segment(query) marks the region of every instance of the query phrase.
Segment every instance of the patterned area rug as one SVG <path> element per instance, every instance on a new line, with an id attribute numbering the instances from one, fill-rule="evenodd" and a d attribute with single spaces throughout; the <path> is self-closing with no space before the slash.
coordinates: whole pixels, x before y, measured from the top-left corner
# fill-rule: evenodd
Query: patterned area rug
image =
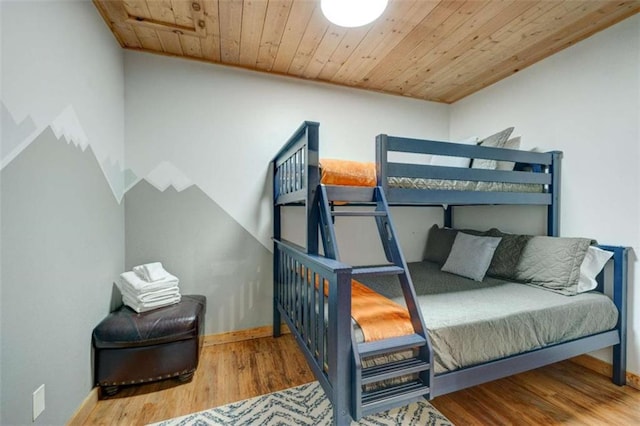
<path id="1" fill-rule="evenodd" d="M 330 403 L 318 382 L 313 382 L 308 384 L 261 396 L 153 424 L 157 426 L 162 426 L 249 425 L 330 425 L 332 421 L 332 412 Z M 421 400 L 410 405 L 385 412 L 365 417 L 358 422 L 353 422 L 352 425 L 391 426 L 403 425 L 410 426 L 452 426 L 450 422 L 430 404 L 425 400 Z"/>

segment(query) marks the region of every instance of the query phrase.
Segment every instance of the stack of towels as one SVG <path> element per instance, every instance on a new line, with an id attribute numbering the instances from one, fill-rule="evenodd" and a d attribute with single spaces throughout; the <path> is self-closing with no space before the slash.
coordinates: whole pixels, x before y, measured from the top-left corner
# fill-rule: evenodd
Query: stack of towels
<path id="1" fill-rule="evenodd" d="M 180 302 L 181 298 L 178 285 L 180 280 L 165 270 L 160 262 L 154 262 L 134 267 L 132 271 L 125 272 L 120 275 L 118 286 L 122 295 L 123 303 L 139 313 L 148 311 Z"/>

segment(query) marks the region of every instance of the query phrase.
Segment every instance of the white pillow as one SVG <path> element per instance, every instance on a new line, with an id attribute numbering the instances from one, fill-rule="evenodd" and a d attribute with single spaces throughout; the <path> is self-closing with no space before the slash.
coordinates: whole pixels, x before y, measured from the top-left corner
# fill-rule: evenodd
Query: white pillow
<path id="1" fill-rule="evenodd" d="M 516 150 L 520 148 L 521 141 L 521 137 L 517 136 L 508 140 L 505 144 L 503 148 Z M 516 162 L 504 161 L 497 161 L 496 170 L 500 170 L 513 171 Z"/>
<path id="2" fill-rule="evenodd" d="M 581 293 L 593 290 L 597 287 L 596 277 L 604 267 L 608 260 L 612 257 L 613 253 L 593 246 L 590 246 L 587 250 L 586 254 L 580 268 L 580 276 L 577 288 L 577 293 Z"/>
<path id="3" fill-rule="evenodd" d="M 434 166 L 457 167 L 468 168 L 470 164 L 471 160 L 470 158 L 460 157 L 446 156 L 434 155 L 431 159 L 429 164 Z M 478 137 L 471 137 L 455 143 L 461 144 L 470 145 L 476 145 L 479 139 Z"/>
<path id="4" fill-rule="evenodd" d="M 451 251 L 446 261 L 440 270 L 448 272 L 478 281 L 482 281 L 489 267 L 495 251 L 502 238 L 498 237 L 472 236 L 459 231 L 452 246 Z"/>

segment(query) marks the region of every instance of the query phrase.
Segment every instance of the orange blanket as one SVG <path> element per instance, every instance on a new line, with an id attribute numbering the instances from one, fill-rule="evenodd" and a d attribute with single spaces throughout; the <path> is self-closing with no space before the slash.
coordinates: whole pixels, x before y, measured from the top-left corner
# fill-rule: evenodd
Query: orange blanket
<path id="1" fill-rule="evenodd" d="M 365 342 L 369 342 L 394 337 L 406 335 L 414 333 L 409 314 L 406 308 L 378 293 L 361 283 L 352 279 L 351 283 L 352 287 L 351 302 L 351 316 L 359 325 L 363 333 Z M 328 296 L 329 290 L 328 282 L 325 279 L 323 289 L 325 296 Z M 318 276 L 316 276 L 316 288 L 318 288 Z M 311 281 L 309 274 L 308 276 L 309 281 Z"/>
<path id="2" fill-rule="evenodd" d="M 372 187 L 376 186 L 376 167 L 374 162 L 361 162 L 345 160 L 331 159 L 320 159 L 321 179 L 321 183 L 329 185 L 359 186 Z"/>

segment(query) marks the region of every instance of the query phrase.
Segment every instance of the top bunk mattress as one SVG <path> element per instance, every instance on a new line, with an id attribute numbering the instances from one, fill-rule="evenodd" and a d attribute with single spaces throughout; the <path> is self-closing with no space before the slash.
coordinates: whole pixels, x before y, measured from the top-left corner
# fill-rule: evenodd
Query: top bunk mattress
<path id="1" fill-rule="evenodd" d="M 544 192 L 544 185 L 534 184 L 510 183 L 490 181 L 476 181 L 404 177 L 389 177 L 387 181 L 390 188 L 434 190 L 480 191 L 538 193 Z M 329 159 L 320 159 L 321 183 L 328 185 L 360 186 L 371 187 L 376 186 L 376 163 Z"/>
<path id="2" fill-rule="evenodd" d="M 400 177 L 388 177 L 388 186 L 392 188 L 434 190 L 480 191 L 505 192 L 540 193 L 544 192 L 544 185 L 516 183 L 473 181 L 436 179 Z"/>
<path id="3" fill-rule="evenodd" d="M 434 372 L 439 374 L 471 366 L 613 329 L 617 322 L 618 312 L 612 301 L 605 295 L 595 292 L 582 293 L 575 296 L 565 296 L 530 285 L 508 282 L 488 277 L 482 282 L 477 282 L 452 274 L 440 271 L 439 265 L 427 261 L 408 264 L 434 352 Z M 367 286 L 403 305 L 404 301 L 400 287 L 395 276 L 359 279 Z M 356 329 L 356 335 L 359 341 L 361 336 Z"/>

